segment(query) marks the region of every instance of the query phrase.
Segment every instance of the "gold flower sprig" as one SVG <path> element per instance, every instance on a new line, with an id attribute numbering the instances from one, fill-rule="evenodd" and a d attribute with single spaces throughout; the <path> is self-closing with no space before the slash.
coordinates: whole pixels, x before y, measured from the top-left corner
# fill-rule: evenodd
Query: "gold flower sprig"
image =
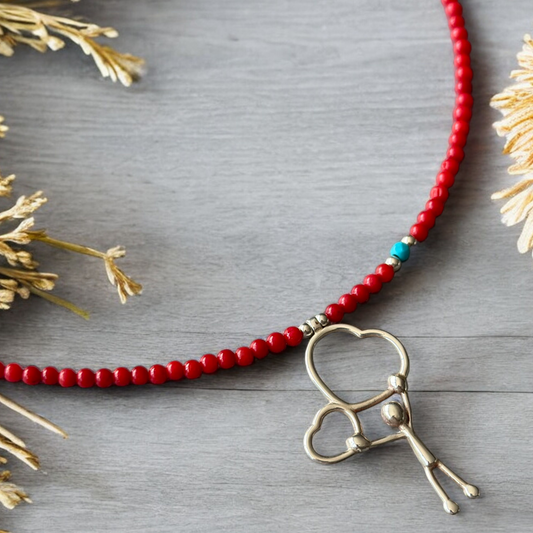
<path id="1" fill-rule="evenodd" d="M 509 155 L 516 161 L 508 169 L 509 174 L 524 176 L 512 186 L 492 194 L 494 200 L 508 199 L 501 209 L 503 223 L 510 226 L 525 222 L 517 244 L 520 253 L 525 253 L 533 248 L 533 38 L 529 35 L 525 35 L 523 49 L 517 56 L 520 69 L 511 72 L 510 78 L 515 80 L 514 84 L 495 96 L 491 101 L 491 106 L 501 111 L 505 118 L 493 124 L 499 136 L 507 138 L 503 153 Z"/>
<path id="2" fill-rule="evenodd" d="M 108 77 L 113 81 L 120 81 L 123 85 L 127 86 L 140 77 L 144 64 L 144 60 L 129 54 L 119 53 L 112 48 L 98 43 L 94 39 L 99 37 L 116 38 L 119 33 L 112 27 L 101 27 L 97 25 L 67 18 L 55 16 L 39 12 L 29 7 L 6 3 L 0 3 L 0 54 L 6 56 L 12 56 L 17 45 L 23 44 L 43 53 L 48 50 L 57 51 L 65 46 L 65 39 L 72 41 L 80 47 L 84 53 L 92 57 L 104 79 Z"/>
<path id="3" fill-rule="evenodd" d="M 28 449 L 24 441 L 5 428 L 0 425 L 0 448 L 9 453 L 35 470 L 40 469 L 40 464 L 38 456 Z M 21 488 L 9 481 L 11 474 L 8 470 L 0 471 L 0 503 L 9 509 L 12 509 L 22 502 L 32 503 L 26 492 Z M 45 428 L 67 439 L 68 435 L 59 427 L 42 417 L 32 412 L 6 397 L 0 394 L 0 403 Z M 7 459 L 0 456 L 0 464 L 7 464 Z"/>
<path id="4" fill-rule="evenodd" d="M 88 314 L 71 303 L 49 293 L 55 286 L 58 275 L 37 271 L 38 263 L 34 258 L 33 254 L 24 247 L 35 241 L 73 252 L 96 257 L 103 260 L 109 280 L 117 289 L 121 302 L 125 303 L 128 297 L 142 293 L 142 286 L 131 279 L 116 265 L 115 260 L 124 257 L 126 251 L 121 247 L 114 247 L 104 253 L 88 247 L 63 241 L 50 237 L 45 230 L 34 230 L 35 220 L 33 214 L 47 201 L 42 192 L 39 191 L 29 196 L 20 196 L 10 208 L 0 212 L 0 227 L 8 224 L 14 226 L 3 233 L 0 228 L 0 258 L 4 258 L 4 265 L 0 260 L 0 310 L 9 309 L 17 296 L 26 299 L 32 294 L 42 297 L 54 303 L 67 308 L 83 317 L 88 319 Z M 6 197 L 11 194 L 14 175 L 3 178 L 0 174 L 0 197 Z M 0 116 L 0 126 L 2 121 Z"/>

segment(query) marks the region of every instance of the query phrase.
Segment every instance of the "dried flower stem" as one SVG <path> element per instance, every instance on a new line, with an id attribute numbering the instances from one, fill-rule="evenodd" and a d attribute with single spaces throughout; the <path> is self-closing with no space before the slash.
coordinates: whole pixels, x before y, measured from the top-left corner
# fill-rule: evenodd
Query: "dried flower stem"
<path id="1" fill-rule="evenodd" d="M 105 260 L 107 256 L 102 252 L 96 250 L 85 246 L 67 242 L 52 238 L 42 232 L 28 232 L 29 238 L 35 241 L 39 241 L 51 246 L 76 253 L 99 258 Z"/>
<path id="2" fill-rule="evenodd" d="M 23 462 L 29 466 L 34 470 L 38 470 L 40 467 L 39 459 L 34 453 L 24 447 L 22 447 L 0 436 L 0 449 L 7 451 Z"/>
<path id="3" fill-rule="evenodd" d="M 124 272 L 116 266 L 115 259 L 124 257 L 126 252 L 122 247 L 116 247 L 109 249 L 106 253 L 84 246 L 63 241 L 49 237 L 45 232 L 41 231 L 34 232 L 28 230 L 27 235 L 32 240 L 39 241 L 51 246 L 73 252 L 98 258 L 103 260 L 105 265 L 109 281 L 117 288 L 121 301 L 123 304 L 127 301 L 127 297 L 142 293 L 142 286 L 124 274 Z"/>
<path id="4" fill-rule="evenodd" d="M 0 435 L 1 435 L 12 442 L 21 447 L 26 448 L 26 445 L 24 441 L 23 441 L 6 428 L 2 426 L 0 426 Z"/>
<path id="5" fill-rule="evenodd" d="M 20 405 L 16 402 L 0 394 L 0 404 L 2 404 L 10 409 L 27 418 L 33 422 L 65 438 L 68 438 L 68 434 L 58 426 L 49 421 L 45 418 Z"/>
<path id="6" fill-rule="evenodd" d="M 54 304 L 64 308 L 85 319 L 85 320 L 89 320 L 90 316 L 90 313 L 82 309 L 69 301 L 52 294 L 48 293 L 36 288 L 25 284 L 31 293 L 44 299 Z"/>

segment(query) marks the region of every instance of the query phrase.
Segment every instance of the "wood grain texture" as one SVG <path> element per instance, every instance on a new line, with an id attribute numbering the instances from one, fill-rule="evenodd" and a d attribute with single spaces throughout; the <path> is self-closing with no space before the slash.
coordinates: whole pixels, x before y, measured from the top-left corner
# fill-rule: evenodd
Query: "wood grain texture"
<path id="1" fill-rule="evenodd" d="M 205 0 L 97 1 L 74 7 L 95 21 L 116 26 L 122 32 L 116 47 L 146 57 L 149 71 L 141 83 L 127 90 L 99 79 L 90 61 L 73 48 L 44 56 L 23 49 L 1 62 L 0 109 L 12 129 L 1 145 L 1 169 L 17 173 L 20 193 L 43 189 L 51 200 L 38 219 L 58 236 L 105 249 L 119 243 L 129 248 L 124 268 L 146 286 L 143 296 L 121 307 L 99 264 L 39 248 L 43 269 L 61 273 L 60 294 L 93 311 L 88 324 L 44 302 L 21 303 L 2 316 L 3 360 L 56 366 L 129 366 L 194 357 L 226 347 L 234 348 L 284 326 L 301 322 L 347 291 L 385 257 L 393 241 L 405 233 L 422 207 L 445 150 L 454 98 L 451 47 L 440 1 L 407 1 Z M 476 108 L 467 158 L 447 209 L 429 241 L 419 248 L 394 282 L 349 320 L 356 325 L 386 329 L 402 338 L 412 358 L 411 390 L 418 431 L 435 452 L 482 489 L 483 499 L 470 503 L 450 487 L 465 513 L 453 519 L 445 515 L 405 442 L 334 467 L 315 466 L 305 456 L 300 441 L 322 399 L 305 376 L 302 349 L 192 383 L 158 388 L 83 391 L 3 386 L 1 391 L 62 425 L 72 437 L 63 443 L 7 413 L 4 425 L 21 427 L 20 434 L 41 453 L 46 477 L 12 465 L 17 478 L 31 493 L 36 505 L 1 514 L 0 526 L 14 531 L 97 532 L 320 532 L 406 530 L 417 532 L 529 532 L 533 521 L 530 463 L 533 369 L 531 328 L 533 292 L 531 259 L 515 252 L 519 229 L 503 228 L 489 194 L 509 182 L 501 143 L 490 128 L 497 115 L 487 107 L 490 96 L 504 87 L 523 33 L 530 31 L 530 1 L 465 0 L 464 7 L 473 44 Z M 376 356 L 370 343 L 356 357 L 348 340 L 325 344 L 317 362 L 335 388 L 351 398 L 378 388 L 397 361 Z M 329 447 L 344 441 L 344 432 L 330 425 Z"/>

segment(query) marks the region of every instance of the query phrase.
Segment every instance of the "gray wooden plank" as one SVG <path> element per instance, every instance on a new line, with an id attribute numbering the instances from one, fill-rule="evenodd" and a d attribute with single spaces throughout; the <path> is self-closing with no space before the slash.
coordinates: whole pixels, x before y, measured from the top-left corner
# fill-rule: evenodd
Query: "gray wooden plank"
<path id="1" fill-rule="evenodd" d="M 530 430 L 522 423 L 533 415 L 532 395 L 480 393 L 413 393 L 413 409 L 418 431 L 429 447 L 467 479 L 480 485 L 483 495 L 479 501 L 469 501 L 449 483 L 444 485 L 462 507 L 464 514 L 454 518 L 446 515 L 406 443 L 398 443 L 332 467 L 313 464 L 303 453 L 302 437 L 315 412 L 324 403 L 317 392 L 228 391 L 224 396 L 219 391 L 179 390 L 72 391 L 42 392 L 32 389 L 26 395 L 31 405 L 46 402 L 46 414 L 62 421 L 72 433 L 72 440 L 62 443 L 25 424 L 23 434 L 29 443 L 38 442 L 47 476 L 38 475 L 15 465 L 14 471 L 32 493 L 36 505 L 2 516 L 4 526 L 19 531 L 31 531 L 39 522 L 58 532 L 130 531 L 187 532 L 228 531 L 344 531 L 350 529 L 377 531 L 391 527 L 423 531 L 429 527 L 438 532 L 479 531 L 529 531 L 532 518 L 529 471 L 522 466 L 529 453 Z M 327 451 L 337 449 L 345 442 L 347 426 L 328 425 Z M 381 430 L 378 411 L 364 419 L 373 434 Z"/>
<path id="2" fill-rule="evenodd" d="M 20 303 L 1 317 L 4 336 L 1 360 L 74 367 L 129 366 L 186 359 L 226 347 L 235 348 L 273 330 L 301 322 L 347 291 L 386 257 L 390 245 L 406 231 L 423 205 L 444 151 L 453 103 L 453 74 L 446 22 L 439 2 L 302 1 L 129 0 L 127 11 L 123 2 L 84 2 L 72 9 L 122 31 L 117 47 L 148 58 L 148 74 L 140 84 L 127 90 L 100 80 L 89 60 L 72 47 L 44 56 L 20 49 L 12 59 L 1 60 L 0 109 L 12 129 L 0 145 L 2 171 L 18 173 L 21 194 L 43 188 L 50 199 L 38 220 L 58 236 L 104 248 L 121 243 L 130 251 L 122 266 L 145 285 L 145 295 L 121 308 L 100 264 L 39 247 L 42 268 L 62 274 L 58 292 L 94 312 L 88 324 L 44 302 Z M 306 378 L 302 349 L 192 383 L 131 390 L 85 391 L 3 386 L 2 391 L 53 419 L 72 433 L 69 441 L 61 442 L 7 414 L 3 424 L 16 427 L 41 453 L 47 477 L 13 466 L 14 473 L 32 493 L 36 505 L 0 516 L 0 526 L 14 530 L 97 531 L 343 531 L 350 527 L 371 532 L 391 527 L 415 531 L 530 531 L 532 485 L 526 468 L 532 406 L 531 311 L 531 258 L 516 253 L 517 228 L 503 228 L 489 194 L 509 182 L 499 140 L 490 127 L 498 115 L 487 106 L 490 96 L 504 87 L 523 33 L 530 31 L 529 2 L 464 1 L 474 52 L 476 110 L 465 164 L 448 207 L 429 241 L 419 248 L 393 283 L 349 320 L 357 326 L 385 328 L 403 339 L 413 361 L 411 384 L 419 432 L 434 451 L 483 488 L 480 502 L 464 502 L 464 516 L 446 517 L 408 449 L 400 444 L 334 468 L 314 466 L 303 454 L 300 439 L 321 399 Z M 354 398 L 379 388 L 397 361 L 374 354 L 371 343 L 357 346 L 342 340 L 329 343 L 318 357 L 321 370 L 337 389 Z M 328 426 L 336 439 L 344 440 L 341 431 Z"/>

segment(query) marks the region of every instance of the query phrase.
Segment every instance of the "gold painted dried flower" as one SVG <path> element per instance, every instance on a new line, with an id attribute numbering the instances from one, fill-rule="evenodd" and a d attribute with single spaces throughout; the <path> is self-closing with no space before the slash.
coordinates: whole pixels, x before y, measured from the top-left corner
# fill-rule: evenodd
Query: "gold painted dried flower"
<path id="1" fill-rule="evenodd" d="M 20 196 L 10 208 L 0 212 L 0 310 L 9 309 L 17 296 L 26 300 L 32 293 L 65 307 L 86 318 L 88 314 L 72 304 L 56 296 L 48 293 L 54 289 L 58 276 L 52 273 L 38 272 L 38 263 L 26 246 L 35 241 L 66 250 L 99 258 L 104 261 L 107 274 L 111 283 L 116 286 L 121 302 L 125 303 L 128 297 L 141 293 L 143 287 L 131 279 L 116 265 L 115 260 L 124 257 L 126 251 L 121 247 L 112 248 L 105 253 L 83 246 L 52 238 L 43 230 L 34 230 L 35 220 L 33 215 L 48 200 L 39 191 L 29 196 Z M 12 192 L 12 186 L 15 176 L 11 175 L 6 178 L 0 177 L 0 197 L 8 197 Z M 7 229 L 2 232 L 4 226 L 11 226 Z"/>
<path id="2" fill-rule="evenodd" d="M 16 45 L 27 45 L 38 51 L 43 53 L 48 50 L 57 51 L 65 46 L 65 40 L 69 40 L 79 46 L 86 55 L 90 55 L 104 78 L 109 78 L 113 81 L 120 81 L 123 85 L 128 86 L 140 77 L 144 64 L 144 60 L 129 54 L 119 53 L 112 48 L 101 44 L 93 39 L 100 37 L 114 38 L 118 36 L 118 32 L 112 27 L 101 27 L 95 24 L 42 13 L 25 6 L 16 5 L 12 3 L 0 3 L 0 55 L 13 56 Z"/>
<path id="3" fill-rule="evenodd" d="M 2 426 L 0 426 L 0 448 L 8 452 L 35 470 L 39 469 L 40 465 L 38 456 L 28 449 L 24 441 Z M 0 503 L 9 509 L 13 509 L 17 505 L 22 502 L 32 503 L 30 499 L 24 490 L 13 483 L 9 482 L 11 475 L 10 471 L 5 470 L 0 473 Z M 65 438 L 68 437 L 66 433 L 56 425 L 0 394 L 0 403 L 12 410 L 47 429 Z M 0 456 L 0 464 L 6 464 L 8 460 Z"/>
<path id="4" fill-rule="evenodd" d="M 26 246 L 35 241 L 78 253 L 103 259 L 109 280 L 115 285 L 122 303 L 130 296 L 141 293 L 143 287 L 131 279 L 114 263 L 116 259 L 124 257 L 126 251 L 120 247 L 112 248 L 105 253 L 86 247 L 50 238 L 44 230 L 34 230 L 34 214 L 47 200 L 40 191 L 28 197 L 20 196 L 11 207 L 0 212 L 0 310 L 9 309 L 17 297 L 27 299 L 33 294 L 65 307 L 84 317 L 88 317 L 87 313 L 70 303 L 50 293 L 54 289 L 58 276 L 52 273 L 39 272 L 37 262 Z M 120 53 L 95 41 L 100 37 L 114 38 L 119 35 L 115 29 L 38 12 L 31 7 L 49 7 L 60 4 L 65 0 L 46 0 L 22 6 L 11 0 L 5 0 L 0 5 L 0 55 L 12 56 L 17 45 L 27 45 L 40 52 L 55 51 L 64 47 L 67 40 L 79 46 L 85 54 L 91 56 L 103 77 L 116 81 L 128 86 L 140 76 L 145 61 L 137 57 Z M 4 427 L 0 426 L 0 448 L 10 453 L 34 469 L 39 469 L 39 459 L 33 452 L 29 451 L 23 441 Z M 11 473 L 6 470 L 0 473 L 0 504 L 10 509 L 22 502 L 31 502 L 25 491 L 9 481 Z M 66 433 L 57 426 L 1 395 L 0 403 L 52 431 L 66 437 Z M 0 173 L 0 197 L 11 196 L 14 174 L 3 177 Z M 4 137 L 8 129 L 0 115 L 0 138 Z M 0 465 L 8 461 L 0 456 Z M 1 529 L 0 533 L 9 533 Z"/>

